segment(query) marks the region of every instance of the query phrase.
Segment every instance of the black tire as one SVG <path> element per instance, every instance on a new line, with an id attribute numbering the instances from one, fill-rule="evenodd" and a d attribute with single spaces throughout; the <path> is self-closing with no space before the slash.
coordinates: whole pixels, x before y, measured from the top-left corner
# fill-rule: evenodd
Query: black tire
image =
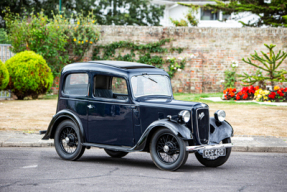
<path id="1" fill-rule="evenodd" d="M 160 169 L 170 171 L 174 171 L 178 169 L 185 164 L 186 161 L 188 157 L 188 153 L 186 150 L 187 142 L 182 140 L 182 139 L 173 134 L 169 129 L 165 128 L 158 130 L 155 134 L 154 134 L 150 143 L 150 151 L 151 157 L 155 165 Z M 166 151 L 164 151 L 165 146 L 168 146 L 167 147 Z"/>
<path id="2" fill-rule="evenodd" d="M 207 167 L 217 167 L 223 165 L 228 159 L 231 153 L 231 148 L 226 148 L 226 156 L 221 156 L 213 160 L 211 159 L 203 158 L 202 155 L 197 152 L 195 154 L 196 157 L 201 164 Z M 231 143 L 231 139 L 229 138 L 227 138 L 223 140 L 222 143 Z"/>
<path id="3" fill-rule="evenodd" d="M 104 149 L 106 153 L 110 156 L 114 158 L 120 158 L 125 156 L 129 153 L 128 152 L 116 151 L 105 149 Z"/>
<path id="4" fill-rule="evenodd" d="M 76 160 L 80 158 L 83 154 L 85 150 L 85 146 L 82 146 L 82 142 L 80 137 L 79 128 L 70 120 L 66 120 L 62 122 L 61 122 L 58 126 L 55 133 L 54 142 L 55 148 L 58 154 L 62 159 L 67 160 Z M 69 138 L 68 143 L 66 138 Z"/>

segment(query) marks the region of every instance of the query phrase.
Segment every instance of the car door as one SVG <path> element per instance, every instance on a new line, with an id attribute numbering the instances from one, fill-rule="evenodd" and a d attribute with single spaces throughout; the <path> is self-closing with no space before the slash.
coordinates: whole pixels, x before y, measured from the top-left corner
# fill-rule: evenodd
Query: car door
<path id="1" fill-rule="evenodd" d="M 92 96 L 93 100 L 89 102 L 88 107 L 88 142 L 102 144 L 122 146 L 133 146 L 134 144 L 132 112 L 131 103 L 130 105 L 127 88 L 127 83 L 124 78 L 108 75 L 95 74 L 93 77 L 92 87 Z"/>

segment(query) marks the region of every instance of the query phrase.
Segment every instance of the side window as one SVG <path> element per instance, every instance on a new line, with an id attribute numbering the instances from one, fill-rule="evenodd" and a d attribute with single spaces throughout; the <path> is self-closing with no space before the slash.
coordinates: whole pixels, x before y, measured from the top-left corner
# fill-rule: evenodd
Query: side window
<path id="1" fill-rule="evenodd" d="M 126 80 L 122 78 L 117 77 L 113 77 L 112 82 L 112 89 L 113 93 L 124 94 L 128 95 L 126 94 L 128 94 Z"/>
<path id="2" fill-rule="evenodd" d="M 88 95 L 88 74 L 84 73 L 76 73 L 74 74 L 70 74 L 66 77 L 64 86 L 64 90 L 63 90 L 65 94 L 70 95 L 75 95 L 84 96 Z"/>
<path id="3" fill-rule="evenodd" d="M 95 97 L 109 98 L 112 99 L 126 100 L 128 98 L 128 94 L 126 80 L 122 78 L 104 75 L 95 75 L 94 78 L 94 91 L 93 93 Z"/>

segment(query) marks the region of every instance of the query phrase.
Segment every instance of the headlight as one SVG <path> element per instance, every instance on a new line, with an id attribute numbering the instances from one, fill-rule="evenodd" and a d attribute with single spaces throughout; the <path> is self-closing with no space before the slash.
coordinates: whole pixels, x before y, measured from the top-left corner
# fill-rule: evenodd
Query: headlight
<path id="1" fill-rule="evenodd" d="M 221 110 L 217 110 L 214 114 L 215 120 L 221 122 L 223 122 L 225 119 L 226 115 L 225 111 Z"/>
<path id="2" fill-rule="evenodd" d="M 190 112 L 186 110 L 182 110 L 184 111 L 179 111 L 181 112 L 177 115 L 179 116 L 179 120 L 182 121 L 186 123 L 188 123 L 190 119 Z"/>

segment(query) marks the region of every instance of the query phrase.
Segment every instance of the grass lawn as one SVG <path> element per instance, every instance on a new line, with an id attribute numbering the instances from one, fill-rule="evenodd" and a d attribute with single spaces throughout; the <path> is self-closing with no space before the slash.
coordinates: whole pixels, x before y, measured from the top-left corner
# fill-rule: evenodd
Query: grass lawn
<path id="1" fill-rule="evenodd" d="M 218 97 L 222 96 L 222 93 L 194 94 L 180 94 L 176 93 L 174 95 L 177 100 L 193 101 L 207 103 L 210 108 L 210 116 L 213 116 L 214 112 L 219 109 L 225 110 L 227 115 L 226 120 L 233 126 L 235 135 L 247 135 L 251 136 L 255 135 L 260 136 L 268 136 L 287 137 L 287 128 L 286 124 L 287 120 L 287 107 L 285 106 L 281 107 L 277 106 L 261 105 L 256 103 L 238 103 L 234 101 L 226 102 L 225 101 L 219 102 L 214 102 L 202 99 L 205 97 Z M 0 101 L 0 130 L 20 130 L 26 132 L 35 132 L 39 130 L 46 130 L 52 118 L 56 111 L 57 101 L 57 95 L 42 96 L 37 100 L 27 100 L 21 101 L 17 100 L 13 101 Z"/>

